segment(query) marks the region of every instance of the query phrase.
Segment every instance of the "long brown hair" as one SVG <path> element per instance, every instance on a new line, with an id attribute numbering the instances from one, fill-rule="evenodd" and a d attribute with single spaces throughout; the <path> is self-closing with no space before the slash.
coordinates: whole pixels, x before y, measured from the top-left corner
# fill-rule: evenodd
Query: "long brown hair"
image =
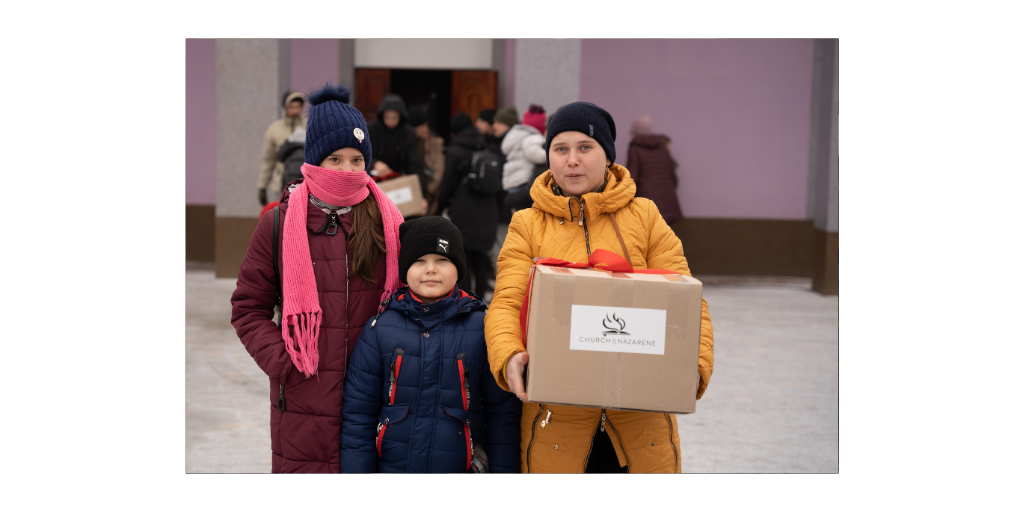
<path id="1" fill-rule="evenodd" d="M 379 206 L 372 192 L 361 202 L 352 207 L 352 230 L 350 240 L 354 260 L 352 266 L 353 271 L 365 281 L 370 282 L 375 282 L 373 271 L 380 258 L 385 254 L 386 250 L 382 218 Z"/>

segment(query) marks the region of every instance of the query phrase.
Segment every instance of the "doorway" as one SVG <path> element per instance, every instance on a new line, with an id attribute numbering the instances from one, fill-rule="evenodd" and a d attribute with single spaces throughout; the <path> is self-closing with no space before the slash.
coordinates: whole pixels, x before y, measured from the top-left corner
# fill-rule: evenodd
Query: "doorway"
<path id="1" fill-rule="evenodd" d="M 400 94 L 408 109 L 416 107 L 426 107 L 429 125 L 447 142 L 451 140 L 450 127 L 451 116 L 458 111 L 465 111 L 474 119 L 481 109 L 497 109 L 497 72 L 490 70 L 438 70 L 357 68 L 356 73 L 356 107 L 361 111 L 368 122 L 376 118 L 376 110 L 384 96 L 390 93 Z"/>

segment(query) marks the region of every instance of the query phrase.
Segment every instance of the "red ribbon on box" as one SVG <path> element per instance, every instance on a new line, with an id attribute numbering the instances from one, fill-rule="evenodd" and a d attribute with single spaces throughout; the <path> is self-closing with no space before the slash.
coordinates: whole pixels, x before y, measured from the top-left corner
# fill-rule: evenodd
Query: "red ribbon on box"
<path id="1" fill-rule="evenodd" d="M 520 324 L 523 344 L 526 348 L 528 317 L 530 298 L 530 291 L 532 287 L 532 282 L 537 265 L 545 265 L 554 267 L 577 268 L 589 268 L 611 272 L 653 274 L 679 274 L 678 272 L 660 269 L 634 269 L 628 260 L 613 252 L 603 249 L 597 249 L 590 254 L 588 261 L 579 263 L 548 257 L 537 258 L 530 271 L 527 289 L 524 295 L 520 313 Z"/>

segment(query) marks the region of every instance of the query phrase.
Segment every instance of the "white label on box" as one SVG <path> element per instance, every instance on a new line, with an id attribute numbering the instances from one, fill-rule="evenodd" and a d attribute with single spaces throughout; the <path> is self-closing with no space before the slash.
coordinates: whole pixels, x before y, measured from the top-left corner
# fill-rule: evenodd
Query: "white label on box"
<path id="1" fill-rule="evenodd" d="M 409 202 L 413 200 L 413 194 L 410 186 L 401 188 L 385 192 L 385 193 L 395 205 L 398 205 Z"/>
<path id="2" fill-rule="evenodd" d="M 572 305 L 570 332 L 570 349 L 596 351 L 664 355 L 666 324 L 666 310 L 582 305 Z"/>

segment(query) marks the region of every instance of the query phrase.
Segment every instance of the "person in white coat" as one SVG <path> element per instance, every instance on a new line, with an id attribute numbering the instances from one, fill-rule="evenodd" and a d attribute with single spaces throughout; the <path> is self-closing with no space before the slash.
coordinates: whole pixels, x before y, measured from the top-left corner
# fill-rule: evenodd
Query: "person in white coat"
<path id="1" fill-rule="evenodd" d="M 507 156 L 503 169 L 502 187 L 510 194 L 514 193 L 522 187 L 530 187 L 533 182 L 535 166 L 546 164 L 545 137 L 535 127 L 522 124 L 514 124 L 506 134 L 501 146 L 502 152 Z"/>

